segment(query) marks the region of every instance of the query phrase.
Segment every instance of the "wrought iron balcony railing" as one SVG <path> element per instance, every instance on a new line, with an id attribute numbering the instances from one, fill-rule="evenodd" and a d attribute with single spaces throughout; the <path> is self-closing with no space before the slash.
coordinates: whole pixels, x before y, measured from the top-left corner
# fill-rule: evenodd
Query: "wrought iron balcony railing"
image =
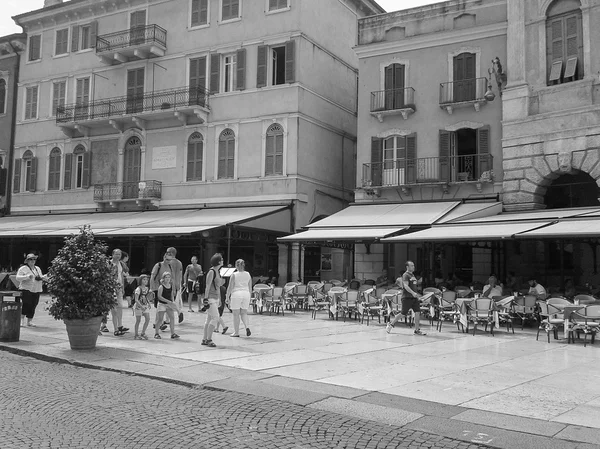
<path id="1" fill-rule="evenodd" d="M 409 108 L 415 110 L 414 99 L 415 90 L 411 87 L 406 88 L 392 89 L 371 92 L 371 113 L 376 112 L 391 111 Z"/>
<path id="2" fill-rule="evenodd" d="M 441 106 L 461 103 L 480 102 L 486 101 L 484 97 L 487 87 L 487 78 L 483 77 L 481 78 L 476 78 L 444 83 L 440 83 L 440 97 L 439 102 Z"/>
<path id="3" fill-rule="evenodd" d="M 363 187 L 370 187 L 403 186 L 423 184 L 453 183 L 473 181 L 491 181 L 491 171 L 493 167 L 493 156 L 489 154 L 480 154 L 478 155 L 436 157 L 409 159 L 398 159 L 381 162 L 363 164 L 363 170 L 362 181 Z"/>
<path id="4" fill-rule="evenodd" d="M 57 108 L 56 123 L 78 122 L 99 119 L 115 118 L 123 115 L 145 113 L 155 111 L 164 111 L 186 107 L 200 106 L 209 109 L 209 93 L 204 87 L 187 87 L 146 93 L 136 96 L 125 96 L 98 100 L 84 104 L 71 104 Z"/>
<path id="5" fill-rule="evenodd" d="M 162 196 L 162 182 L 154 180 L 145 180 L 139 181 L 99 184 L 94 184 L 94 201 L 99 202 L 130 200 L 151 200 L 153 199 L 160 200 Z"/>
<path id="6" fill-rule="evenodd" d="M 96 40 L 96 53 L 101 53 L 144 44 L 158 44 L 166 49 L 167 37 L 167 31 L 158 25 L 154 25 L 141 26 L 113 33 L 98 36 Z"/>

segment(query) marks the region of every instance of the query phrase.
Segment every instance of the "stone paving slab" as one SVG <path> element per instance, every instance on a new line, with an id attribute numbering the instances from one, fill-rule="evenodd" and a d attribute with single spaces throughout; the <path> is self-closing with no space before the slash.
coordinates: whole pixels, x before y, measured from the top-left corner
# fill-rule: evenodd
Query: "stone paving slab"
<path id="1" fill-rule="evenodd" d="M 552 437 L 556 435 L 564 429 L 567 425 L 529 418 L 477 410 L 467 410 L 451 418 L 469 423 L 481 424 L 492 427 L 538 435 Z"/>
<path id="2" fill-rule="evenodd" d="M 404 397 L 377 392 L 371 392 L 362 396 L 355 398 L 356 401 L 381 405 L 390 408 L 396 408 L 408 410 L 426 415 L 430 415 L 445 418 L 450 418 L 468 410 L 462 407 L 445 405 L 433 402 Z"/>
<path id="3" fill-rule="evenodd" d="M 558 438 L 573 441 L 578 441 L 586 443 L 595 444 L 600 447 L 600 429 L 591 428 L 579 426 L 570 425 L 555 436 Z"/>
<path id="4" fill-rule="evenodd" d="M 292 388 L 304 391 L 310 391 L 336 397 L 348 399 L 355 399 L 366 394 L 367 393 L 363 390 L 321 383 L 302 380 L 289 377 L 279 376 L 274 376 L 259 380 L 260 382 L 280 387 Z"/>

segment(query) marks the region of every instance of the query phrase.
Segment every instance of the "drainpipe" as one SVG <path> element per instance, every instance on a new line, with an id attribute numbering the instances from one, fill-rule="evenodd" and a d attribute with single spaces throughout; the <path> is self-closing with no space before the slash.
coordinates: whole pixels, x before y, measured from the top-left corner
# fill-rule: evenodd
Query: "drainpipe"
<path id="1" fill-rule="evenodd" d="M 9 44 L 17 57 L 16 66 L 14 73 L 14 87 L 13 92 L 11 133 L 9 149 L 8 153 L 7 178 L 8 183 L 6 193 L 6 214 L 10 216 L 11 203 L 13 187 L 12 176 L 14 168 L 15 138 L 17 117 L 18 95 L 18 85 L 20 69 L 21 58 L 20 54 L 9 40 Z"/>

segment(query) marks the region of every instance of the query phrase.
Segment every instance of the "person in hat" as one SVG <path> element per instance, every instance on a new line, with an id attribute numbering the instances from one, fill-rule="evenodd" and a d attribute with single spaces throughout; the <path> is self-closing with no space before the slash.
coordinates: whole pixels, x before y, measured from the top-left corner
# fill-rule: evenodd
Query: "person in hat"
<path id="1" fill-rule="evenodd" d="M 27 320 L 27 326 L 32 327 L 36 327 L 32 321 L 34 317 L 36 308 L 39 302 L 40 293 L 42 292 L 42 282 L 47 280 L 47 276 L 43 274 L 41 269 L 36 264 L 38 256 L 32 253 L 28 253 L 25 258 L 24 263 L 19 269 L 16 276 L 17 282 L 19 283 L 18 287 L 22 292 L 22 320 L 21 325 L 25 326 L 25 317 Z"/>

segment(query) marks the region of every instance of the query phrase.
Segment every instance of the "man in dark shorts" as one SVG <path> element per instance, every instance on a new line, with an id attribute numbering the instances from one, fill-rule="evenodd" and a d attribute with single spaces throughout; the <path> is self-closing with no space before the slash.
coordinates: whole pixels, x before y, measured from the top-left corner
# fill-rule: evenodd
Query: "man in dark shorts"
<path id="1" fill-rule="evenodd" d="M 407 316 L 410 310 L 413 310 L 415 318 L 415 329 L 414 334 L 419 335 L 427 335 L 420 330 L 420 297 L 417 291 L 417 279 L 414 274 L 415 266 L 413 261 L 406 261 L 406 271 L 402 276 L 402 289 L 403 291 L 401 300 L 402 304 L 401 314 L 397 314 L 392 321 L 389 322 L 386 327 L 386 332 L 390 333 L 395 324 L 400 318 L 402 315 Z"/>

